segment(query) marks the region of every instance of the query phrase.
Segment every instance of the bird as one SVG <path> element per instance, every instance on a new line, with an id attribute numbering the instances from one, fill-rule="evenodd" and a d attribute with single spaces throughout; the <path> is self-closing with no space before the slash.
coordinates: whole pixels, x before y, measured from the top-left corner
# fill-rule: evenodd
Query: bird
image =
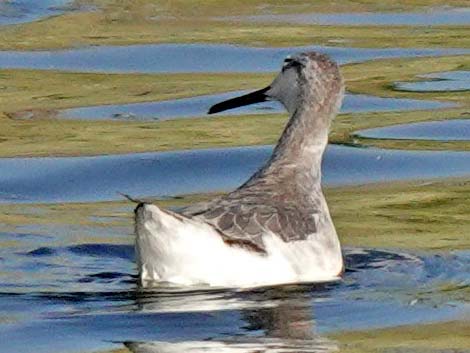
<path id="1" fill-rule="evenodd" d="M 344 95 L 344 81 L 337 64 L 325 54 L 314 52 L 305 52 L 287 56 L 280 71 L 268 87 L 216 104 L 209 109 L 208 114 L 213 114 L 246 105 L 277 99 L 285 107 L 290 117 L 270 157 L 265 164 L 244 183 L 233 191 L 210 201 L 193 205 L 176 212 L 161 208 L 152 203 L 140 202 L 135 209 L 136 259 L 141 284 L 161 282 L 184 286 L 204 285 L 216 287 L 243 288 L 288 284 L 333 281 L 340 279 L 345 270 L 340 242 L 321 186 L 321 165 L 331 125 L 341 106 Z"/>

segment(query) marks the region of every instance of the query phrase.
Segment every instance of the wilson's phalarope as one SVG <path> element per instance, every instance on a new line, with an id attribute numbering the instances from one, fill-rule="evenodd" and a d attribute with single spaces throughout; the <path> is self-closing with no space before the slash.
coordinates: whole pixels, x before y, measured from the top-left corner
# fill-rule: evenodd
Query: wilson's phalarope
<path id="1" fill-rule="evenodd" d="M 139 272 L 142 280 L 166 281 L 186 285 L 205 283 L 213 286 L 244 287 L 284 283 L 324 281 L 336 279 L 344 271 L 340 244 L 321 187 L 321 160 L 327 144 L 330 126 L 340 107 L 344 93 L 343 81 L 337 65 L 326 56 L 315 52 L 286 57 L 281 71 L 270 86 L 255 92 L 219 103 L 210 108 L 209 114 L 274 98 L 283 104 L 291 116 L 268 162 L 237 190 L 207 203 L 192 206 L 178 213 L 162 209 L 153 204 L 141 203 L 136 207 L 136 249 Z"/>

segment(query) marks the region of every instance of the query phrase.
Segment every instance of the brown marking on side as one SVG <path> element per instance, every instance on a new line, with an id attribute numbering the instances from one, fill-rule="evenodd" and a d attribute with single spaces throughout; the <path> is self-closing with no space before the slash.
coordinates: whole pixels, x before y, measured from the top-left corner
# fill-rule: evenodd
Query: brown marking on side
<path id="1" fill-rule="evenodd" d="M 263 256 L 267 255 L 267 251 L 256 244 L 248 240 L 244 239 L 236 239 L 230 238 L 228 237 L 219 230 L 214 228 L 216 232 L 220 235 L 225 244 L 232 247 L 238 247 L 248 251 L 254 252 L 258 254 Z"/>

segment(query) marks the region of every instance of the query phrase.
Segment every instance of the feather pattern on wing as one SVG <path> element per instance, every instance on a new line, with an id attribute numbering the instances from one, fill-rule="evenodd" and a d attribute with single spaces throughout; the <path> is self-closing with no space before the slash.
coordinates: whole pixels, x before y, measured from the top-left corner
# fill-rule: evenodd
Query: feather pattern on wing
<path id="1" fill-rule="evenodd" d="M 202 220 L 214 226 L 223 236 L 225 241 L 234 242 L 242 242 L 241 246 L 250 244 L 260 249 L 264 249 L 263 234 L 273 233 L 286 242 L 304 240 L 310 235 L 317 232 L 318 208 L 309 195 L 299 199 L 300 192 L 286 188 L 279 188 L 275 190 L 269 187 L 268 183 L 258 180 L 250 185 L 246 185 L 225 196 L 204 204 L 194 205 L 182 211 L 184 215 Z"/>

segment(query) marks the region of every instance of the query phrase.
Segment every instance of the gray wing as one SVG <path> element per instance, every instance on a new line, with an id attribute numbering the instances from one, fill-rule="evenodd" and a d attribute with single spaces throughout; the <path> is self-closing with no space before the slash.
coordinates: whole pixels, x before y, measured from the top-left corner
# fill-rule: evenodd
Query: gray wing
<path id="1" fill-rule="evenodd" d="M 218 199 L 208 203 L 194 206 L 182 211 L 184 215 L 203 220 L 212 225 L 219 231 L 227 243 L 251 248 L 264 253 L 265 245 L 262 238 L 263 234 L 270 232 L 278 236 L 283 240 L 287 242 L 306 239 L 311 234 L 317 232 L 317 212 L 306 212 L 305 208 L 292 202 L 277 202 L 271 198 L 249 197 L 235 197 L 230 197 Z"/>

